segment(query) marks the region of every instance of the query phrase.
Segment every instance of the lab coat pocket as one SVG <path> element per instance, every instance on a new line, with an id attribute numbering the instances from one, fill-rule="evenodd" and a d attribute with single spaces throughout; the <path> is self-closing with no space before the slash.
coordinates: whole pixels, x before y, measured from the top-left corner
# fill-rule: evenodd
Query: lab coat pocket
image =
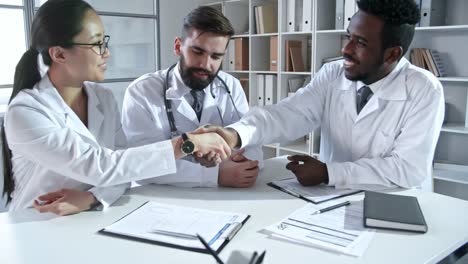
<path id="1" fill-rule="evenodd" d="M 395 134 L 386 132 L 384 131 L 378 131 L 374 139 L 374 143 L 372 149 L 372 151 L 375 157 L 379 156 L 383 158 L 384 157 L 388 156 L 391 151 L 392 151 L 395 138 Z"/>

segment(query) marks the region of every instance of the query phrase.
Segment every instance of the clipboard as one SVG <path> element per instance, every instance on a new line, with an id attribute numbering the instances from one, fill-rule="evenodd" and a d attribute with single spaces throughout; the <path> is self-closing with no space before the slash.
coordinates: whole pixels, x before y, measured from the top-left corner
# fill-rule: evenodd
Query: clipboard
<path id="1" fill-rule="evenodd" d="M 139 217 L 152 217 L 144 214 L 148 213 L 141 210 L 149 210 L 153 206 L 161 206 L 158 208 L 170 208 L 178 210 L 189 210 L 215 215 L 237 216 L 239 221 L 228 222 L 223 228 L 218 230 L 215 236 L 210 238 L 210 242 L 214 241 L 216 246 L 213 250 L 219 254 L 223 248 L 228 244 L 247 221 L 250 217 L 250 215 L 218 211 L 176 206 L 147 201 L 116 221 L 112 224 L 98 231 L 98 233 L 107 236 L 126 239 L 179 249 L 201 253 L 210 254 L 208 251 L 197 239 L 192 241 L 184 240 L 179 237 L 163 235 L 156 232 L 142 232 L 142 230 L 147 230 L 148 225 L 152 219 L 148 218 L 147 222 L 143 221 L 136 226 L 127 226 L 130 224 L 135 224 Z M 182 241 L 186 243 L 179 243 Z M 229 224 L 229 227 L 225 227 Z"/>
<path id="2" fill-rule="evenodd" d="M 296 178 L 287 178 L 284 179 L 267 183 L 267 185 L 281 191 L 286 193 L 295 197 L 314 204 L 318 204 L 339 198 L 351 195 L 362 192 L 362 190 L 338 189 L 338 190 L 326 185 L 308 186 L 303 186 L 298 182 Z M 319 195 L 325 192 L 327 192 L 327 195 Z M 282 183 L 287 181 L 287 185 Z"/>

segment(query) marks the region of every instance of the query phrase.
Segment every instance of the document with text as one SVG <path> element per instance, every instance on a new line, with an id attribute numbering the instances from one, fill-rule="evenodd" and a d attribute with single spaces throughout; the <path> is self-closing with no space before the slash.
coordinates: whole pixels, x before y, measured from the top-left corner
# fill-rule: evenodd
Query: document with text
<path id="1" fill-rule="evenodd" d="M 237 232 L 248 219 L 250 215 L 208 210 L 178 206 L 153 202 L 147 202 L 129 214 L 109 226 L 104 228 L 100 232 L 106 234 L 111 234 L 173 247 L 201 252 L 205 252 L 205 249 L 196 236 L 198 234 L 205 239 L 213 250 L 219 252 L 222 248 Z"/>
<path id="2" fill-rule="evenodd" d="M 294 212 L 279 222 L 263 229 L 272 237 L 297 243 L 329 250 L 353 256 L 360 256 L 364 253 L 373 237 L 375 230 L 363 227 L 363 205 L 362 201 L 357 201 L 348 206 L 341 207 L 324 213 L 314 214 L 316 211 L 328 206 L 332 205 L 337 202 L 328 202 L 327 205 L 317 205 L 309 203 Z"/>
<path id="3" fill-rule="evenodd" d="M 331 200 L 337 198 L 362 192 L 361 190 L 341 189 L 337 189 L 332 186 L 328 186 L 323 184 L 314 186 L 302 186 L 298 181 L 296 177 L 290 178 L 274 181 L 268 184 L 269 185 L 284 192 L 302 199 L 316 204 Z"/>

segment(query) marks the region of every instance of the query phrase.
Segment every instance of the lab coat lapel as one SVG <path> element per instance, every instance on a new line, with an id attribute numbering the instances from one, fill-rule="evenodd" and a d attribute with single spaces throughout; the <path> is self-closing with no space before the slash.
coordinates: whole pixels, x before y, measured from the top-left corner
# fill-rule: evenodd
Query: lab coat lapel
<path id="1" fill-rule="evenodd" d="M 339 99 L 344 110 L 342 114 L 347 115 L 346 119 L 354 121 L 357 117 L 356 105 L 355 101 L 356 93 L 355 89 L 356 83 L 351 81 L 345 78 L 344 73 L 342 76 L 336 84 L 333 84 L 334 87 L 338 87 L 340 91 L 340 97 Z"/>
<path id="2" fill-rule="evenodd" d="M 85 88 L 88 96 L 88 130 L 94 135 L 99 135 L 104 119 L 103 107 L 98 97 L 94 90 L 87 85 Z"/>
<path id="3" fill-rule="evenodd" d="M 187 101 L 184 96 L 188 92 L 190 88 L 186 87 L 181 78 L 178 70 L 179 66 L 177 65 L 174 69 L 171 79 L 170 85 L 166 93 L 166 97 L 171 103 L 172 107 L 175 111 L 174 116 L 176 127 L 178 122 L 182 123 L 187 122 L 193 123 L 198 128 L 199 122 L 197 116 L 191 105 Z"/>
<path id="4" fill-rule="evenodd" d="M 63 116 L 64 124 L 79 134 L 89 139 L 94 142 L 96 142 L 95 138 L 88 129 L 73 111 L 64 101 L 56 89 L 50 81 L 46 74 L 38 86 L 41 91 L 43 99 L 49 106 L 51 110 L 58 114 L 59 116 Z"/>

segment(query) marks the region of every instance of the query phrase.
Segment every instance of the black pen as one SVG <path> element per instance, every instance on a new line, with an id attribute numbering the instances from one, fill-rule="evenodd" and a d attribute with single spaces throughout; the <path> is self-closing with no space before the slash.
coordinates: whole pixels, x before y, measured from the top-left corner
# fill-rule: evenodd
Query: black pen
<path id="1" fill-rule="evenodd" d="M 211 255 L 215 258 L 218 264 L 224 264 L 224 263 L 219 257 L 217 254 L 209 245 L 199 234 L 196 235 L 200 241 Z"/>
<path id="2" fill-rule="evenodd" d="M 332 210 L 340 207 L 350 205 L 350 201 L 346 201 L 344 202 L 327 207 L 322 209 L 318 210 L 311 214 L 312 215 L 318 214 Z"/>
<path id="3" fill-rule="evenodd" d="M 257 264 L 261 264 L 263 261 L 266 251 L 264 250 L 260 256 L 258 257 L 256 262 L 254 263 Z"/>
<path id="4" fill-rule="evenodd" d="M 255 251 L 252 256 L 248 264 L 255 264 L 255 259 L 256 261 L 257 255 L 258 253 Z"/>

